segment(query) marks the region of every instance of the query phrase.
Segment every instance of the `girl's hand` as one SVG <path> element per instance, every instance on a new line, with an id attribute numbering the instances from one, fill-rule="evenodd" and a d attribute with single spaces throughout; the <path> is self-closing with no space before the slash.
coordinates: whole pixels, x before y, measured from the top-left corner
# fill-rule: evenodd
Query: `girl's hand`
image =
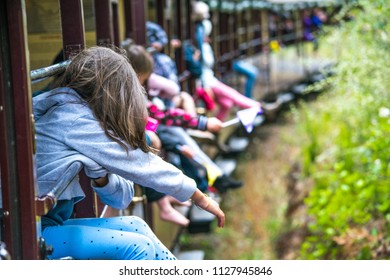
<path id="1" fill-rule="evenodd" d="M 200 59 L 200 51 L 197 49 L 196 49 L 193 54 L 192 58 L 194 59 L 192 60 L 199 61 Z"/>
<path id="2" fill-rule="evenodd" d="M 106 174 L 106 176 L 94 179 L 93 179 L 95 186 L 96 187 L 103 187 L 107 185 L 108 183 L 108 177 Z"/>
<path id="3" fill-rule="evenodd" d="M 199 190 L 198 190 L 193 194 L 192 199 L 195 205 L 206 211 L 207 211 L 216 216 L 218 220 L 218 226 L 220 227 L 224 227 L 225 221 L 225 216 L 224 212 L 220 209 L 219 204 L 211 198 L 206 196 Z"/>
<path id="4" fill-rule="evenodd" d="M 188 146 L 186 145 L 182 145 L 180 149 L 181 153 L 186 157 L 190 159 L 192 159 L 195 155 L 194 151 Z"/>
<path id="5" fill-rule="evenodd" d="M 172 39 L 171 38 L 170 43 L 173 48 L 177 48 L 181 47 L 182 44 L 180 39 Z"/>
<path id="6" fill-rule="evenodd" d="M 221 130 L 222 126 L 222 121 L 215 117 L 210 117 L 212 118 L 208 118 L 207 125 L 207 130 L 212 133 L 217 133 Z"/>

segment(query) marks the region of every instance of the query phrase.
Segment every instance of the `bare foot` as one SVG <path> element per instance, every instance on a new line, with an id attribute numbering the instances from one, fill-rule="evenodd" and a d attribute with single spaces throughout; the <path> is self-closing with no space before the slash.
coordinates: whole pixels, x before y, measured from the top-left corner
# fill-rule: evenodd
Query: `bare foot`
<path id="1" fill-rule="evenodd" d="M 169 201 L 171 204 L 175 204 L 181 206 L 185 206 L 189 207 L 193 204 L 192 203 L 190 200 L 183 202 L 180 201 L 171 196 L 168 196 Z"/>
<path id="2" fill-rule="evenodd" d="M 160 217 L 162 220 L 174 223 L 184 227 L 188 226 L 188 225 L 190 221 L 183 215 L 175 209 L 172 207 L 173 208 L 162 210 L 160 212 Z"/>

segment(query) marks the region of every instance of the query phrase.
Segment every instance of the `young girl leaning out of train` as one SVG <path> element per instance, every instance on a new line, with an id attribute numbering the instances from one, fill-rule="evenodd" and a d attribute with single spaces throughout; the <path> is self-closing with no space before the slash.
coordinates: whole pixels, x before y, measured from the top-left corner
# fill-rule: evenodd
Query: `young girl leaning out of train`
<path id="1" fill-rule="evenodd" d="M 74 161 L 83 161 L 88 176 L 92 178 L 92 187 L 104 203 L 115 208 L 126 208 L 134 195 L 133 182 L 172 196 L 182 202 L 192 199 L 193 203 L 216 216 L 220 227 L 224 226 L 225 216 L 218 204 L 206 197 L 197 187 L 194 181 L 152 152 L 146 141 L 145 128 L 148 115 L 144 90 L 126 56 L 106 47 L 94 47 L 84 50 L 72 58 L 60 82 L 60 87 L 33 98 L 37 148 L 36 154 L 39 195 L 44 195 L 53 189 L 57 180 Z M 74 205 L 85 196 L 76 177 L 60 196 L 55 207 L 42 217 L 42 235 L 47 244 L 51 244 L 54 249 L 51 258 L 57 259 L 70 256 L 76 259 L 175 259 L 174 255 L 158 240 L 146 223 L 137 217 L 127 216 L 104 218 L 71 218 Z"/>

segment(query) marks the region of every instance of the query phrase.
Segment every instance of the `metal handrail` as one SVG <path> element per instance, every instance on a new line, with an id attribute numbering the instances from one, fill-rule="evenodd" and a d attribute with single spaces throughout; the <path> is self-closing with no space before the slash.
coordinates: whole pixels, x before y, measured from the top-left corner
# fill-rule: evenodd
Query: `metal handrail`
<path id="1" fill-rule="evenodd" d="M 30 76 L 32 83 L 35 83 L 43 80 L 50 77 L 63 73 L 70 62 L 70 60 L 67 60 L 56 64 L 30 71 Z"/>
<path id="2" fill-rule="evenodd" d="M 40 197 L 36 198 L 37 211 L 38 215 L 43 215 L 55 206 L 57 202 L 58 197 L 63 193 L 72 181 L 79 173 L 82 170 L 83 166 L 82 162 L 78 161 L 75 161 L 68 167 L 63 176 L 58 179 L 55 187 L 48 193 Z"/>

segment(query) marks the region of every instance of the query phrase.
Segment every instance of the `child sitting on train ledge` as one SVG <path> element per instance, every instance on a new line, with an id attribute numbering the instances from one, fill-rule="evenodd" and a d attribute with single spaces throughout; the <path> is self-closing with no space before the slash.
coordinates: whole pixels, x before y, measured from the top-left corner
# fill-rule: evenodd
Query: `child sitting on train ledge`
<path id="1" fill-rule="evenodd" d="M 163 48 L 168 44 L 168 38 L 167 34 L 163 28 L 158 24 L 147 20 L 146 25 L 147 44 L 155 49 L 156 51 L 152 53 L 154 64 L 154 73 L 175 82 L 180 89 L 179 79 L 177 67 L 175 61 L 168 55 L 163 52 Z M 174 97 L 173 100 L 177 107 L 185 106 L 189 107 L 191 103 L 194 103 L 193 107 L 195 108 L 195 102 L 193 99 L 195 96 L 202 101 L 205 105 L 207 110 L 211 110 L 213 107 L 213 101 L 199 89 L 196 94 L 183 91 L 181 92 L 180 96 Z M 173 48 L 177 48 L 182 46 L 180 39 L 171 39 L 170 43 Z M 182 105 L 178 105 L 179 101 Z"/>
<path id="2" fill-rule="evenodd" d="M 220 81 L 215 75 L 213 70 L 214 64 L 214 54 L 210 43 L 210 39 L 209 35 L 211 34 L 212 26 L 210 19 L 209 21 L 209 8 L 207 4 L 198 0 L 193 6 L 193 12 L 195 19 L 195 42 L 196 46 L 200 51 L 200 61 L 202 65 L 202 72 L 200 78 L 202 87 L 213 96 L 215 103 L 219 105 L 219 110 L 216 114 L 216 117 L 223 121 L 229 116 L 230 109 L 234 106 L 237 106 L 243 109 L 254 107 L 261 107 L 260 103 L 247 97 L 236 90 Z"/>
<path id="3" fill-rule="evenodd" d="M 159 216 L 162 220 L 176 224 L 184 227 L 189 226 L 190 220 L 180 212 L 176 210 L 173 206 L 173 204 L 184 206 L 191 206 L 191 202 L 189 201 L 182 203 L 173 197 L 157 191 L 151 188 L 144 187 L 144 193 L 147 197 L 147 201 L 150 203 L 156 202 L 159 209 Z M 159 138 L 153 129 L 146 128 L 147 132 L 147 143 L 157 150 L 161 150 L 161 142 Z"/>
<path id="4" fill-rule="evenodd" d="M 176 65 L 172 58 L 163 52 L 163 49 L 169 42 L 167 34 L 163 28 L 158 24 L 147 20 L 146 25 L 146 32 L 147 44 L 155 49 L 157 51 L 152 54 L 154 62 L 154 73 L 158 74 L 176 82 L 178 85 L 178 75 Z M 174 38 L 171 42 L 171 46 L 175 47 L 179 47 L 181 45 L 180 40 Z"/>
<path id="5" fill-rule="evenodd" d="M 196 110 L 195 105 L 193 98 L 190 93 L 181 90 L 180 86 L 179 81 L 178 73 L 175 61 L 167 54 L 163 53 L 163 49 L 169 42 L 167 34 L 163 28 L 158 24 L 147 20 L 146 25 L 146 32 L 147 44 L 155 49 L 156 51 L 152 53 L 153 60 L 154 62 L 153 67 L 153 72 L 158 75 L 166 78 L 170 80 L 175 82 L 180 93 L 174 96 L 172 100 L 176 107 L 183 107 L 190 112 L 195 114 Z M 180 40 L 176 39 L 172 39 L 170 42 L 172 47 L 176 48 L 180 46 L 181 44 Z"/>
<path id="6" fill-rule="evenodd" d="M 157 134 L 161 141 L 163 149 L 194 160 L 195 158 L 199 161 L 193 163 L 199 169 L 199 162 L 203 163 L 203 167 L 206 167 L 208 177 L 217 174 L 213 180 L 206 180 L 211 182 L 213 187 L 220 192 L 225 192 L 229 189 L 234 188 L 238 188 L 242 186 L 242 182 L 227 176 L 199 146 L 183 128 L 196 128 L 202 130 L 208 130 L 211 132 L 218 132 L 222 127 L 221 121 L 214 117 L 209 118 L 187 113 L 181 121 L 179 116 L 184 113 L 174 107 L 158 107 L 165 104 L 161 102 L 156 104 L 150 104 L 150 115 L 160 121 L 157 131 Z M 141 84 L 146 84 L 147 90 L 164 91 L 165 96 L 173 96 L 176 84 L 172 81 L 160 76 L 158 80 L 150 84 L 150 80 L 159 75 L 153 74 L 153 59 L 143 46 L 131 44 L 125 47 L 128 57 L 140 80 Z M 157 112 L 162 110 L 166 112 L 172 112 L 168 115 L 174 118 L 169 121 L 163 119 L 161 113 Z M 183 171 L 189 175 L 195 170 L 192 167 L 190 171 L 186 169 L 193 166 L 188 161 L 184 160 L 187 168 L 183 168 Z M 201 181 L 197 175 L 198 187 L 203 186 L 204 179 Z M 207 189 L 201 188 L 204 192 Z"/>
<path id="7" fill-rule="evenodd" d="M 178 169 L 156 155 L 146 141 L 145 129 L 148 115 L 145 92 L 126 56 L 108 48 L 102 47 L 93 47 L 84 50 L 73 57 L 62 78 L 60 87 L 33 98 L 37 148 L 36 155 L 39 196 L 46 194 L 53 189 L 58 178 L 62 176 L 69 165 L 76 160 L 82 161 L 87 169 L 86 173 L 92 180 L 93 189 L 104 203 L 115 208 L 126 208 L 130 202 L 133 194 L 133 182 L 172 196 L 182 202 L 192 199 L 193 203 L 216 216 L 220 227 L 224 226 L 225 216 L 218 204 L 208 198 L 198 189 L 194 180 L 186 176 Z M 73 206 L 85 196 L 79 182 L 76 177 L 58 198 L 58 202 L 42 219 L 42 236 L 48 244 L 53 245 L 54 251 L 51 257 L 55 259 L 71 256 L 76 259 L 175 259 L 174 255 L 160 242 L 145 222 L 139 218 L 130 216 L 103 218 L 71 218 Z"/>

